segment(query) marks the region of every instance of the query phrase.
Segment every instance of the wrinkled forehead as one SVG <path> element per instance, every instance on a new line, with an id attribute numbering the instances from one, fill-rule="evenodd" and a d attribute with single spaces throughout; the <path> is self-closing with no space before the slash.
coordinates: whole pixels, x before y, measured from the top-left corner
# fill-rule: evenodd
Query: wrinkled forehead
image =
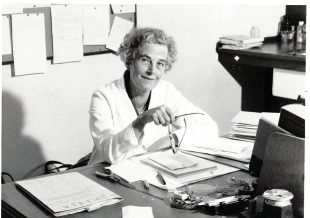
<path id="1" fill-rule="evenodd" d="M 167 45 L 162 44 L 150 43 L 146 43 L 139 47 L 138 52 L 139 56 L 146 56 L 157 59 L 161 59 L 166 60 L 168 56 L 168 49 Z"/>

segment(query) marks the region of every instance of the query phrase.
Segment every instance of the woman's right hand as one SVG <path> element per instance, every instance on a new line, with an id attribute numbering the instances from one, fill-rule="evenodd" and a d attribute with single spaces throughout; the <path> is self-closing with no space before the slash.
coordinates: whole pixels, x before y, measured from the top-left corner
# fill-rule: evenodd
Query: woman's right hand
<path id="1" fill-rule="evenodd" d="M 161 106 L 154 108 L 151 109 L 144 112 L 140 115 L 138 117 L 133 123 L 133 128 L 136 128 L 142 131 L 144 127 L 147 123 L 154 122 L 156 126 L 157 125 L 167 126 L 171 123 L 175 121 L 175 117 L 173 112 L 170 108 L 165 105 L 161 105 Z"/>

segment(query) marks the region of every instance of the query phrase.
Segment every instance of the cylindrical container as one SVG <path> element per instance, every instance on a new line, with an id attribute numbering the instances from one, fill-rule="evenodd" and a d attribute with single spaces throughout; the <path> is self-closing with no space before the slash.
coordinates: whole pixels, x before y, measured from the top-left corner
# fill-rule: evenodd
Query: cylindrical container
<path id="1" fill-rule="evenodd" d="M 303 41 L 303 34 L 302 32 L 304 23 L 303 21 L 299 21 L 299 23 L 296 29 L 296 42 L 298 43 L 302 43 Z"/>
<path id="2" fill-rule="evenodd" d="M 273 190 L 268 190 L 264 192 L 263 196 L 265 200 L 264 202 L 263 211 L 263 217 L 268 218 L 293 218 L 293 216 L 291 200 L 293 198 L 293 194 L 290 192 L 286 190 L 282 189 L 271 189 Z"/>
<path id="3" fill-rule="evenodd" d="M 252 26 L 250 32 L 250 38 L 259 38 L 259 29 L 256 27 Z"/>

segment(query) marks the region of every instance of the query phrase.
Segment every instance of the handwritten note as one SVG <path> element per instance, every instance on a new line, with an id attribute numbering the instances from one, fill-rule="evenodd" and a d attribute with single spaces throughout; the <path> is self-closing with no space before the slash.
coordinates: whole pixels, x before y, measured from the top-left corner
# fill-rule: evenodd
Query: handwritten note
<path id="1" fill-rule="evenodd" d="M 52 5 L 51 8 L 52 25 L 53 37 L 53 63 L 61 63 L 77 61 L 81 61 L 83 55 L 82 32 L 82 7 L 78 5 Z"/>

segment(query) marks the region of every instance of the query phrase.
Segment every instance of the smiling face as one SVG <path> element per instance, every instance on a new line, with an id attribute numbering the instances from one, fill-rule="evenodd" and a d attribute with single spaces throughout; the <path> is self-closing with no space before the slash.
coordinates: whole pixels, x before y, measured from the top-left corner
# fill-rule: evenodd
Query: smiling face
<path id="1" fill-rule="evenodd" d="M 142 46 L 139 50 L 138 57 L 131 63 L 129 67 L 130 73 L 130 87 L 131 95 L 134 96 L 141 95 L 150 91 L 155 87 L 165 72 L 168 53 L 168 49 L 166 45 L 155 44 L 151 43 L 147 43 Z"/>

